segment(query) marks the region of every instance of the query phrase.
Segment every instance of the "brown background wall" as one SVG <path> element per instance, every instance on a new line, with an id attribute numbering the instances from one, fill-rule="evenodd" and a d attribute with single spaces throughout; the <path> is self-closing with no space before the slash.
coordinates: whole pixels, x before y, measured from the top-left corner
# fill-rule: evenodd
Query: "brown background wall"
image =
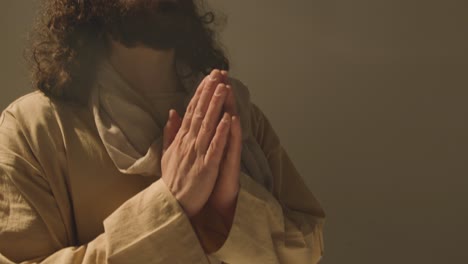
<path id="1" fill-rule="evenodd" d="M 321 1 L 305 0 L 267 0 L 245 1 L 211 0 L 212 6 L 228 15 L 228 23 L 221 35 L 234 65 L 231 73 L 245 82 L 250 88 L 254 100 L 268 116 L 297 167 L 325 208 L 328 218 L 325 232 L 326 254 L 322 263 L 384 264 L 397 263 L 463 263 L 468 257 L 468 227 L 468 110 L 466 105 L 468 81 L 468 22 L 466 1 L 336 0 Z M 23 38 L 35 11 L 30 1 L 0 1 L 1 19 L 0 78 L 2 82 L 0 105 L 2 109 L 14 98 L 28 91 L 28 79 L 21 61 Z"/>
<path id="2" fill-rule="evenodd" d="M 7 1 L 0 1 L 0 80 L 1 84 L 0 101 L 0 109 L 4 109 L 10 102 L 20 95 L 29 92 L 30 88 L 28 76 L 23 58 L 23 51 L 26 41 L 28 32 L 30 28 L 36 12 L 37 1 L 27 1 L 23 0 L 19 1 L 5 0 Z"/>

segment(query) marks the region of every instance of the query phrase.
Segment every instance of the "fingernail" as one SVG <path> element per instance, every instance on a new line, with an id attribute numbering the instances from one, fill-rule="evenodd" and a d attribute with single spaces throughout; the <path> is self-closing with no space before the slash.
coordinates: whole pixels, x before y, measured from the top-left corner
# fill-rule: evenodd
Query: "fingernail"
<path id="1" fill-rule="evenodd" d="M 224 88 L 225 86 L 225 92 L 226 90 L 227 97 L 230 97 L 232 93 L 232 91 L 229 86 L 225 85 Z"/>
<path id="2" fill-rule="evenodd" d="M 229 114 L 226 112 L 225 111 L 223 118 L 223 122 L 228 122 L 229 120 Z"/>
<path id="3" fill-rule="evenodd" d="M 216 78 L 218 74 L 219 70 L 215 69 L 211 72 L 210 76 L 209 76 L 212 81 L 216 80 L 218 78 Z"/>
<path id="4" fill-rule="evenodd" d="M 215 91 L 215 95 L 219 96 L 225 94 L 223 93 L 227 92 L 226 87 L 224 84 L 219 84 L 216 90 Z"/>

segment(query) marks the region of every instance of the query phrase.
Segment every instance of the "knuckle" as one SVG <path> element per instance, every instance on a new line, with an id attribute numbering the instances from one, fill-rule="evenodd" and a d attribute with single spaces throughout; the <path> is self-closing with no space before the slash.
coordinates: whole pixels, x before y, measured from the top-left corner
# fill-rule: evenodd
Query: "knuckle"
<path id="1" fill-rule="evenodd" d="M 180 150 L 180 154 L 182 159 L 186 159 L 188 154 L 190 150 L 190 145 L 185 142 L 181 145 Z"/>
<path id="2" fill-rule="evenodd" d="M 198 93 L 202 92 L 206 83 L 206 78 L 202 80 L 202 81 L 197 87 L 196 93 Z"/>
<path id="3" fill-rule="evenodd" d="M 181 131 L 180 138 L 178 142 L 177 141 L 177 145 L 179 149 L 183 149 L 184 147 L 187 143 L 187 137 L 189 132 L 187 131 Z"/>
<path id="4" fill-rule="evenodd" d="M 202 132 L 208 134 L 212 132 L 212 128 L 208 123 L 206 120 L 204 120 L 201 125 L 201 128 Z"/>
<path id="5" fill-rule="evenodd" d="M 191 160 L 193 152 L 195 149 L 194 145 L 196 145 L 192 142 L 191 141 L 185 149 L 185 151 L 184 156 L 190 160 Z"/>
<path id="6" fill-rule="evenodd" d="M 199 177 L 202 177 L 208 173 L 206 164 L 203 164 L 204 157 L 202 156 L 198 156 L 197 159 L 196 164 L 199 166 L 196 166 L 197 172 L 197 174 L 195 174 Z"/>
<path id="7" fill-rule="evenodd" d="M 214 140 L 212 141 L 210 146 L 213 151 L 216 151 L 218 148 L 218 144 L 217 140 Z"/>
<path id="8" fill-rule="evenodd" d="M 217 107 L 222 104 L 223 99 L 222 95 L 217 94 L 219 95 L 217 95 L 215 94 L 211 101 L 211 104 L 215 107 Z"/>
<path id="9" fill-rule="evenodd" d="M 197 154 L 197 156 L 199 156 L 203 154 L 201 150 L 200 144 L 201 144 L 200 140 L 198 138 L 196 141 L 195 139 L 194 147 L 195 151 Z"/>
<path id="10" fill-rule="evenodd" d="M 220 86 L 218 86 L 213 95 L 213 97 L 217 100 L 219 100 L 223 94 L 220 88 Z"/>
<path id="11" fill-rule="evenodd" d="M 173 145 L 178 148 L 179 146 L 180 148 L 181 142 L 183 139 L 185 133 L 185 129 L 183 128 L 181 128 L 177 133 L 172 144 L 170 145 Z"/>
<path id="12" fill-rule="evenodd" d="M 218 125 L 217 127 L 217 131 L 221 133 L 223 133 L 225 131 L 226 127 L 226 122 L 223 120 L 221 120 Z"/>
<path id="13" fill-rule="evenodd" d="M 195 102 L 191 102 L 187 108 L 186 114 L 189 114 L 193 112 L 194 107 L 193 103 Z"/>
<path id="14" fill-rule="evenodd" d="M 203 119 L 204 117 L 204 115 L 203 111 L 199 110 L 197 110 L 194 115 L 194 118 L 199 119 Z"/>
<path id="15" fill-rule="evenodd" d="M 184 120 L 189 121 L 190 121 L 190 120 L 192 117 L 192 112 L 189 112 L 188 109 L 184 116 Z"/>

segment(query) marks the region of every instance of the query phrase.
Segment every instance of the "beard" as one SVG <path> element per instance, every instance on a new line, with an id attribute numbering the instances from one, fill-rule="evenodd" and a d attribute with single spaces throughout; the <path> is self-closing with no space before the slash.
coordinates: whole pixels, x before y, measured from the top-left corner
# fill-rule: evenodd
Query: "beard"
<path id="1" fill-rule="evenodd" d="M 200 20 L 193 0 L 116 0 L 113 4 L 105 6 L 104 14 L 107 14 L 104 18 L 105 31 L 108 32 L 113 39 L 121 43 L 127 47 L 133 47 L 141 45 L 158 50 L 165 50 L 179 47 L 196 39 L 200 32 Z"/>

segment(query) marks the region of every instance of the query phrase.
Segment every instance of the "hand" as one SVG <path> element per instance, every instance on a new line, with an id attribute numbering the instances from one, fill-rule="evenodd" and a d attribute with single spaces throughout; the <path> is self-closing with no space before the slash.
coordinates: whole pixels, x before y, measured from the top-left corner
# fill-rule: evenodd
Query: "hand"
<path id="1" fill-rule="evenodd" d="M 228 113 L 232 116 L 231 129 L 226 148 L 221 163 L 219 175 L 215 186 L 213 192 L 209 198 L 208 203 L 221 214 L 226 225 L 230 230 L 235 212 L 237 198 L 240 187 L 239 182 L 240 168 L 242 145 L 242 132 L 239 115 L 237 110 L 235 97 L 231 87 L 228 83 L 227 87 L 229 91 L 225 102 L 224 111 Z M 224 82 L 227 83 L 227 72 L 223 71 Z"/>
<path id="2" fill-rule="evenodd" d="M 230 131 L 231 115 L 225 112 L 220 123 L 219 118 L 227 93 L 226 85 L 221 82 L 223 77 L 218 69 L 214 71 L 201 82 L 189 104 L 182 121 L 175 111 L 172 111 L 164 129 L 162 157 L 161 162 L 162 180 L 168 187 L 188 216 L 192 217 L 200 211 L 207 202 L 212 192 L 218 177 L 221 162 Z"/>
<path id="3" fill-rule="evenodd" d="M 240 164 L 242 145 L 242 131 L 234 94 L 229 84 L 227 84 L 227 71 L 221 71 L 222 77 L 221 81 L 227 85 L 228 94 L 224 106 L 224 111 L 230 114 L 233 118 L 231 125 L 231 129 L 225 150 L 221 159 L 220 170 L 215 186 L 207 204 L 218 211 L 229 228 L 232 224 L 236 204 L 237 196 L 240 188 L 239 184 Z M 172 142 L 181 125 L 181 120 L 176 111 L 172 109 L 169 114 L 169 119 L 164 132 L 164 139 L 163 156 L 166 148 L 173 143 Z"/>

